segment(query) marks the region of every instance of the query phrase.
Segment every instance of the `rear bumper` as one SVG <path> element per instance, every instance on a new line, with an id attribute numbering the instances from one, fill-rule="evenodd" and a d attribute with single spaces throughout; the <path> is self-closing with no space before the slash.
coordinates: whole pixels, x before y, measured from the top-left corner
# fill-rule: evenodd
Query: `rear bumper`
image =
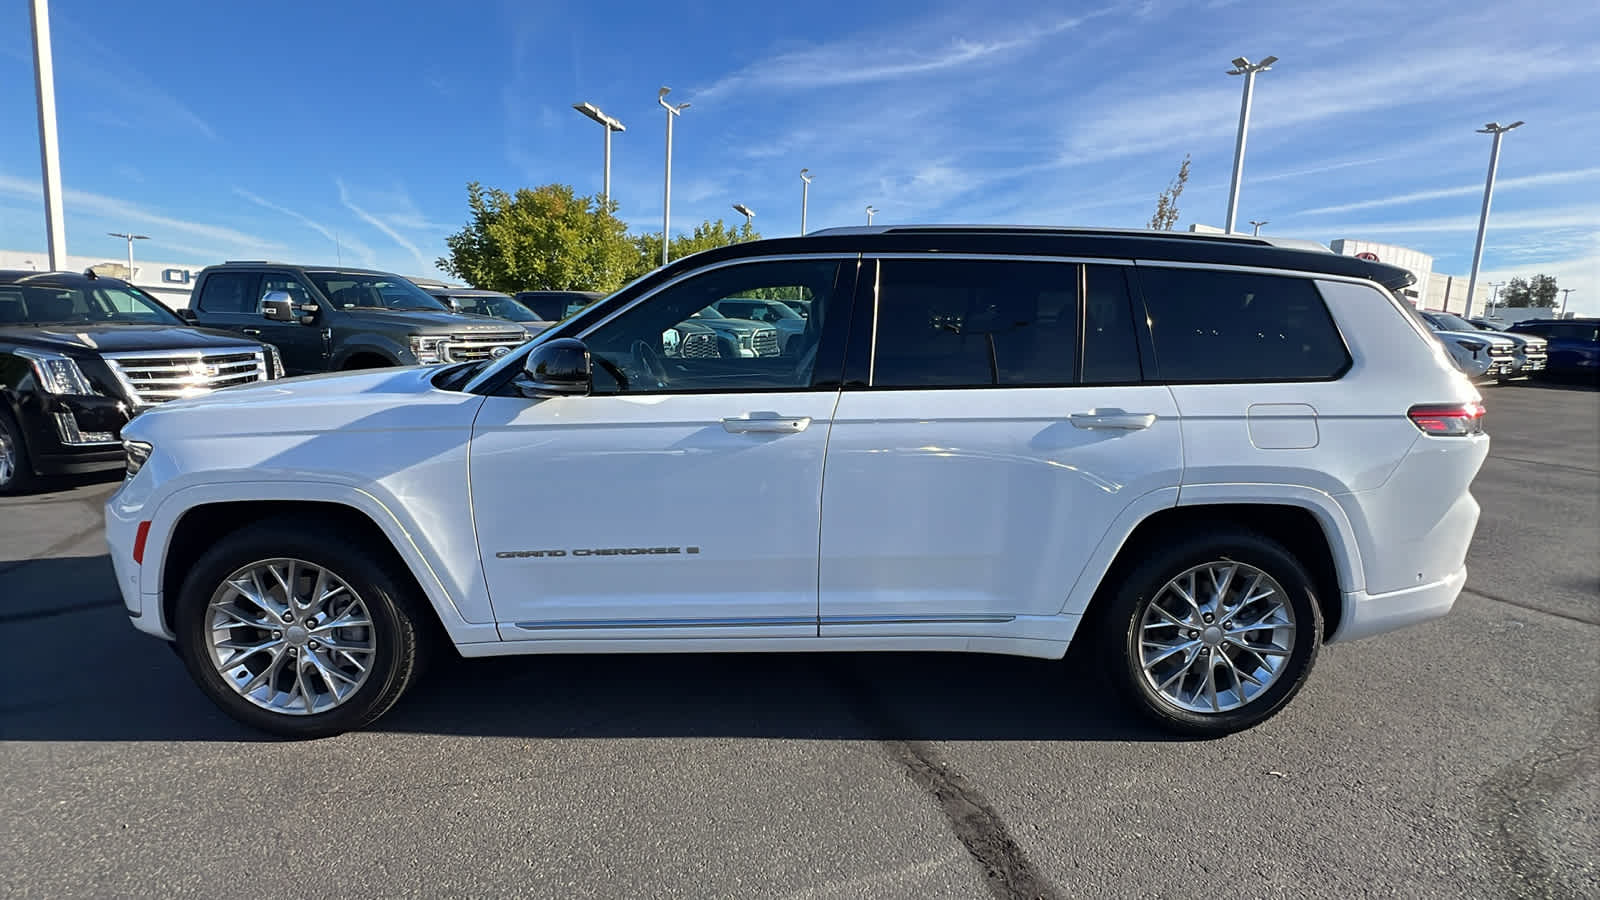
<path id="1" fill-rule="evenodd" d="M 1339 630 L 1329 638 L 1329 642 L 1355 640 L 1422 623 L 1442 616 L 1449 612 L 1464 585 L 1467 573 L 1464 567 L 1438 581 L 1401 590 L 1373 595 L 1364 591 L 1346 592 L 1343 597 L 1343 610 Z"/>

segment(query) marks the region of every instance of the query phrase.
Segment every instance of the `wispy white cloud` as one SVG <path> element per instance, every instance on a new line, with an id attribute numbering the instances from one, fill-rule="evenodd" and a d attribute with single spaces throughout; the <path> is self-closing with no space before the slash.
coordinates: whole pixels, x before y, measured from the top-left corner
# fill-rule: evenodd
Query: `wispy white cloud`
<path id="1" fill-rule="evenodd" d="M 1093 19 L 1111 12 L 1109 8 L 1078 16 L 1057 19 L 1001 35 L 978 38 L 962 37 L 928 38 L 900 45 L 886 44 L 880 34 L 851 38 L 768 56 L 691 93 L 693 100 L 714 100 L 735 94 L 818 89 L 888 81 L 952 70 L 988 61 L 1014 59 L 1018 53 Z"/>
<path id="2" fill-rule="evenodd" d="M 337 255 L 342 255 L 342 251 L 347 249 L 354 253 L 366 267 L 376 265 L 376 257 L 371 247 L 353 237 L 338 234 L 333 228 L 294 210 L 281 206 L 242 188 L 233 187 L 235 194 L 261 207 L 295 219 L 317 232 L 334 244 Z"/>
<path id="3" fill-rule="evenodd" d="M 1408 204 L 1430 200 L 1481 194 L 1483 190 L 1483 183 L 1446 188 L 1412 192 L 1365 201 L 1320 207 L 1295 214 L 1308 216 L 1340 213 Z M 1600 166 L 1580 169 L 1509 178 L 1496 179 L 1496 190 L 1515 190 L 1523 188 L 1557 185 L 1592 180 L 1600 177 Z"/>
<path id="4" fill-rule="evenodd" d="M 91 30 L 80 26 L 67 16 L 52 16 L 52 29 L 57 32 L 55 46 L 70 44 L 77 52 L 56 57 L 58 76 L 78 76 L 94 85 L 96 98 L 110 100 L 119 113 L 101 112 L 107 118 L 119 118 L 130 109 L 140 112 L 138 119 L 160 121 L 165 129 L 186 128 L 210 140 L 219 140 L 219 135 L 209 123 L 176 96 L 157 84 L 130 62 L 138 57 L 119 48 L 114 48 L 97 39 Z"/>
<path id="5" fill-rule="evenodd" d="M 1550 209 L 1495 213 L 1489 222 L 1490 232 L 1577 228 L 1600 228 L 1600 207 L 1585 205 Z M 1456 216 L 1404 221 L 1374 222 L 1317 227 L 1322 231 L 1367 234 L 1441 234 L 1453 232 L 1474 232 L 1478 225 L 1478 215 Z"/>
<path id="6" fill-rule="evenodd" d="M 342 179 L 335 179 L 342 204 L 360 219 L 379 231 L 399 246 L 411 254 L 418 266 L 420 272 L 430 272 L 433 268 L 433 261 L 425 257 L 416 244 L 402 235 L 388 222 L 354 202 L 351 198 L 350 193 Z"/>
<path id="7" fill-rule="evenodd" d="M 261 251 L 284 249 L 280 243 L 224 226 L 181 219 L 148 210 L 114 197 L 65 187 L 63 191 L 63 201 L 68 210 L 92 215 L 120 222 L 136 223 L 143 226 L 180 232 L 225 247 Z M 42 188 L 38 180 L 0 174 L 0 193 L 29 198 L 39 198 Z"/>

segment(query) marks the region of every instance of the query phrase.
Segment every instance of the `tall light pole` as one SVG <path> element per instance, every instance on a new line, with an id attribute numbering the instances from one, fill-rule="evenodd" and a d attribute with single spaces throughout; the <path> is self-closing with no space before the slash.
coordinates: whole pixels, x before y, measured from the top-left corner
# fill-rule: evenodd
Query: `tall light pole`
<path id="1" fill-rule="evenodd" d="M 53 75 L 53 62 L 48 14 L 48 0 L 31 0 L 31 11 L 37 111 L 39 130 L 49 262 L 51 271 L 59 271 L 65 267 L 66 250 Z"/>
<path id="2" fill-rule="evenodd" d="M 1504 126 L 1494 122 L 1489 123 L 1477 132 L 1493 135 L 1490 159 L 1469 280 L 1464 317 L 1470 317 L 1486 233 L 1486 227 L 1490 208 L 1502 137 L 1507 132 L 1523 125 L 1523 121 L 1519 120 Z"/>
<path id="3" fill-rule="evenodd" d="M 669 262 L 671 178 L 673 131 L 674 121 L 691 104 L 687 102 L 676 105 L 669 104 L 665 98 L 671 91 L 670 87 L 662 86 L 658 93 L 658 103 L 667 111 L 664 192 L 663 227 L 663 236 L 661 262 L 664 267 Z"/>
<path id="4" fill-rule="evenodd" d="M 131 284 L 134 276 L 133 257 L 133 245 L 136 240 L 148 240 L 148 235 L 130 233 L 106 233 L 110 236 L 126 240 L 127 244 L 127 281 Z"/>
<path id="5" fill-rule="evenodd" d="M 1253 227 L 1253 236 L 1258 236 L 1262 226 L 1269 224 L 1269 220 L 1250 220 L 1249 222 Z"/>
<path id="6" fill-rule="evenodd" d="M 732 205 L 732 208 L 746 218 L 746 222 L 745 227 L 747 232 L 752 229 L 752 222 L 755 212 L 746 205 L 737 203 Z"/>
<path id="7" fill-rule="evenodd" d="M 867 219 L 867 223 L 869 226 L 873 224 L 873 218 L 878 211 L 874 206 L 868 205 L 865 209 Z"/>
<path id="8" fill-rule="evenodd" d="M 1564 318 L 1565 316 L 1568 295 L 1573 292 L 1574 289 L 1560 289 L 1563 295 L 1562 304 L 1557 318 Z"/>
<path id="9" fill-rule="evenodd" d="M 800 233 L 803 237 L 807 230 L 807 210 L 809 186 L 814 176 L 809 175 L 809 168 L 802 168 L 800 171 L 800 177 L 803 183 L 802 192 L 802 203 Z"/>
<path id="10" fill-rule="evenodd" d="M 1234 68 L 1228 71 L 1229 75 L 1244 75 L 1245 77 L 1232 174 L 1232 179 L 1226 215 L 1225 231 L 1229 234 L 1235 233 L 1235 226 L 1249 118 L 1251 109 L 1255 76 L 1259 73 L 1269 70 L 1279 58 L 1269 55 L 1259 63 L 1253 64 L 1243 57 L 1238 57 L 1232 60 Z"/>
<path id="11" fill-rule="evenodd" d="M 625 126 L 618 120 L 605 114 L 592 103 L 574 103 L 574 109 L 603 126 L 605 134 L 604 143 L 604 159 L 602 199 L 609 209 L 610 202 L 611 162 L 611 136 L 613 132 L 625 132 Z"/>
<path id="12" fill-rule="evenodd" d="M 1492 316 L 1494 313 L 1497 302 L 1498 292 L 1499 288 L 1507 282 L 1491 282 L 1487 284 L 1491 287 L 1491 296 L 1486 314 Z"/>

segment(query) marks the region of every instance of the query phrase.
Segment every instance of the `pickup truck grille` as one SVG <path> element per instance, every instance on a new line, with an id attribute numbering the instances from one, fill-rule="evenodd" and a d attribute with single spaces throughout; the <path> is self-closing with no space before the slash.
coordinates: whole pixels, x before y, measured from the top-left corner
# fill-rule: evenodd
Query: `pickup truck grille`
<path id="1" fill-rule="evenodd" d="M 135 406 L 148 406 L 171 400 L 201 395 L 217 389 L 267 380 L 269 376 L 263 352 L 257 349 L 230 348 L 214 351 L 160 351 L 105 354 L 104 359 L 123 386 Z"/>
<path id="2" fill-rule="evenodd" d="M 754 334 L 752 340 L 752 347 L 757 357 L 771 357 L 779 355 L 779 346 L 777 333 L 775 329 L 759 329 Z"/>
<path id="3" fill-rule="evenodd" d="M 719 358 L 721 354 L 718 345 L 716 335 L 712 333 L 690 333 L 683 337 L 679 346 L 679 355 L 683 358 Z"/>
<path id="4" fill-rule="evenodd" d="M 1488 355 L 1493 358 L 1506 357 L 1513 356 L 1515 351 L 1513 347 L 1499 344 L 1491 344 L 1488 349 Z"/>
<path id="5" fill-rule="evenodd" d="M 446 346 L 447 362 L 463 362 L 483 360 L 495 357 L 495 349 L 503 347 L 508 351 L 515 348 L 528 340 L 528 335 L 524 331 L 508 332 L 465 333 L 452 335 Z"/>

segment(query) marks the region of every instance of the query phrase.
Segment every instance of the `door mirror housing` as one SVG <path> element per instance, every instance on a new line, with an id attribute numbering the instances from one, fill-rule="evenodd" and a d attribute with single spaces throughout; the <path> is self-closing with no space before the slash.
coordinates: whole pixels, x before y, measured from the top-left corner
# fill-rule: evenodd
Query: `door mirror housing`
<path id="1" fill-rule="evenodd" d="M 296 307 L 291 296 L 287 291 L 273 290 L 265 293 L 262 298 L 260 308 L 262 316 L 268 320 L 280 322 L 298 322 L 304 325 L 314 324 L 318 308 L 316 304 L 310 303 Z"/>
<path id="2" fill-rule="evenodd" d="M 198 317 L 193 309 L 186 307 L 177 307 L 174 311 L 177 316 L 186 323 L 193 325 L 198 323 Z"/>
<path id="3" fill-rule="evenodd" d="M 525 356 L 523 377 L 518 381 L 518 388 L 526 398 L 539 399 L 560 396 L 577 396 L 589 394 L 592 388 L 592 360 L 586 345 L 577 338 L 558 338 L 536 346 Z"/>

